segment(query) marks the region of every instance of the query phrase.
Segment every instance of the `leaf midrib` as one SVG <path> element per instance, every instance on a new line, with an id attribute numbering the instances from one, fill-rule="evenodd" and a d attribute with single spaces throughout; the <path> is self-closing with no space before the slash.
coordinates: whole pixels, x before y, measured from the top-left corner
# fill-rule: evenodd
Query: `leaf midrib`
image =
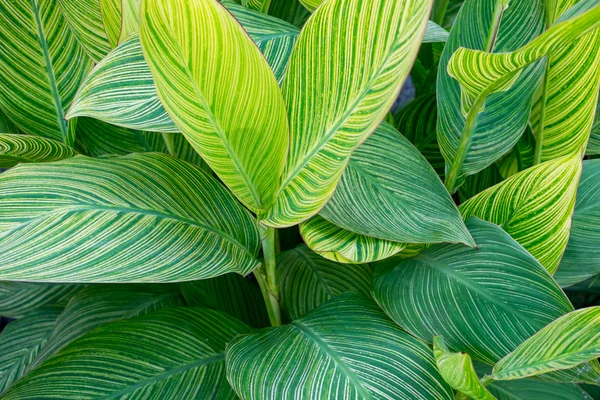
<path id="1" fill-rule="evenodd" d="M 97 398 L 100 400 L 106 400 L 113 399 L 116 397 L 120 397 L 134 392 L 139 389 L 162 380 L 167 379 L 173 376 L 187 371 L 196 368 L 209 365 L 220 361 L 224 361 L 225 358 L 223 353 L 217 353 L 215 355 L 198 360 L 172 368 L 161 373 L 140 381 L 138 383 L 127 386 L 119 390 L 105 396 Z"/>
<path id="2" fill-rule="evenodd" d="M 290 325 L 306 336 L 312 341 L 325 353 L 330 357 L 345 375 L 350 383 L 352 383 L 363 400 L 373 400 L 371 393 L 365 388 L 358 378 L 358 377 L 352 369 L 344 363 L 341 356 L 333 349 L 321 338 L 307 326 L 299 321 L 293 321 Z"/>
<path id="3" fill-rule="evenodd" d="M 317 281 L 324 289 L 329 297 L 329 298 L 333 298 L 335 296 L 331 289 L 329 285 L 320 274 L 318 269 L 317 269 L 315 264 L 303 251 L 298 248 L 294 248 L 292 251 L 296 253 L 301 258 L 306 262 L 314 276 L 316 277 Z"/>

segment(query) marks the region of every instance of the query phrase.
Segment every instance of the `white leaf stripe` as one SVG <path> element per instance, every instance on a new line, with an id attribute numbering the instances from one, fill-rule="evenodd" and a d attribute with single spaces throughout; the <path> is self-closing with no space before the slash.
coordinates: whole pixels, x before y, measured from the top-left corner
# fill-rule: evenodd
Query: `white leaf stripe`
<path id="1" fill-rule="evenodd" d="M 40 165 L 31 164 L 16 167 L 0 176 L 0 278 L 6 280 L 23 280 L 53 282 L 168 282 L 207 278 L 229 272 L 248 273 L 258 266 L 256 257 L 260 244 L 257 228 L 252 218 L 219 183 L 205 173 L 185 162 L 164 155 L 147 153 L 103 160 L 96 160 L 80 156 L 67 160 Z"/>
<path id="2" fill-rule="evenodd" d="M 19 128 L 28 133 L 53 139 L 72 145 L 73 141 L 64 118 L 64 112 L 68 107 L 79 85 L 92 66 L 91 60 L 87 57 L 66 25 L 55 0 L 21 0 L 15 1 L 1 0 L 0 5 L 0 91 L 0 107 Z"/>
<path id="3" fill-rule="evenodd" d="M 187 399 L 236 399 L 235 395 L 227 383 L 225 376 L 224 353 L 226 344 L 238 333 L 246 333 L 251 330 L 240 322 L 214 310 L 194 308 L 168 308 L 143 317 L 106 324 L 74 342 L 33 370 L 3 395 L 2 400 L 20 399 L 24 400 L 48 397 L 70 400 L 88 400 L 102 398 Z"/>
<path id="4" fill-rule="evenodd" d="M 401 399 L 408 398 L 417 400 L 452 399 L 452 393 L 437 371 L 430 349 L 420 341 L 408 335 L 391 322 L 371 300 L 354 293 L 346 293 L 326 303 L 289 325 L 261 330 L 254 334 L 241 336 L 233 340 L 227 347 L 226 358 L 228 380 L 242 399 L 278 400 L 309 399 Z"/>
<path id="5" fill-rule="evenodd" d="M 6 168 L 11 167 L 19 163 L 38 162 L 49 162 L 63 159 L 73 157 L 77 154 L 71 147 L 65 145 L 60 142 L 45 138 L 18 134 L 4 134 L 0 133 L 0 168 Z"/>
<path id="6" fill-rule="evenodd" d="M 45 284 L 22 282 L 0 282 L 0 315 L 12 318 L 20 318 L 36 309 L 45 305 L 59 304 L 66 305 L 67 301 L 76 293 L 83 288 L 83 285 L 55 284 Z"/>
<path id="7" fill-rule="evenodd" d="M 323 3 L 305 25 L 292 54 L 282 89 L 288 111 L 290 127 L 290 151 L 276 203 L 263 219 L 265 224 L 277 227 L 295 225 L 316 214 L 331 196 L 351 154 L 369 135 L 381 121 L 397 96 L 401 86 L 411 67 L 426 27 L 432 1 L 333 0 Z"/>
<path id="8" fill-rule="evenodd" d="M 140 34 L 144 54 L 152 72 L 159 97 L 177 126 L 212 169 L 240 200 L 253 211 L 259 213 L 267 209 L 274 200 L 288 145 L 288 128 L 284 102 L 276 81 L 263 55 L 232 15 L 215 0 L 194 0 L 186 2 L 171 0 L 146 0 L 142 2 Z"/>

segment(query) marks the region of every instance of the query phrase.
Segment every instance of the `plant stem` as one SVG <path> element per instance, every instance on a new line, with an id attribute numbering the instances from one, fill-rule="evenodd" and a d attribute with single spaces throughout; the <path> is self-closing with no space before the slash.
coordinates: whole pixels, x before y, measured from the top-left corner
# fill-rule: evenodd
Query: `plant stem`
<path id="1" fill-rule="evenodd" d="M 277 281 L 276 272 L 275 232 L 275 229 L 271 227 L 266 227 L 266 234 L 262 241 L 264 260 L 264 268 L 260 268 L 255 274 L 263 295 L 269 316 L 270 321 L 272 326 L 281 326 L 281 314 L 279 302 L 279 289 Z"/>
<path id="2" fill-rule="evenodd" d="M 480 379 L 480 383 L 485 387 L 486 386 L 495 380 L 490 376 L 486 375 L 484 377 Z"/>
<path id="3" fill-rule="evenodd" d="M 175 147 L 172 133 L 161 133 L 162 136 L 166 147 L 168 152 L 172 157 L 176 157 Z"/>

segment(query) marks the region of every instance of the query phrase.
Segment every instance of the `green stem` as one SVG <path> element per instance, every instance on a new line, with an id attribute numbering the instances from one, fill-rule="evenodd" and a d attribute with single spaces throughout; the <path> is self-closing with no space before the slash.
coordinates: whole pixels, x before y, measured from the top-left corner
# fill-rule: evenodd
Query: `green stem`
<path id="1" fill-rule="evenodd" d="M 281 326 L 281 314 L 279 300 L 280 294 L 276 274 L 276 263 L 275 240 L 275 229 L 271 227 L 266 227 L 266 234 L 262 241 L 264 260 L 264 264 L 255 274 L 265 301 L 270 320 L 272 326 Z"/>
<path id="2" fill-rule="evenodd" d="M 437 24 L 441 26 L 442 26 L 449 3 L 449 0 L 436 0 L 435 4 L 434 5 L 434 9 L 432 15 L 432 20 Z"/>
<path id="3" fill-rule="evenodd" d="M 168 152 L 172 157 L 176 157 L 175 144 L 174 146 L 173 134 L 171 133 L 161 133 L 162 136 L 166 147 Z"/>
<path id="4" fill-rule="evenodd" d="M 490 376 L 486 375 L 484 377 L 480 379 L 480 381 L 481 385 L 485 387 L 486 386 L 495 380 Z"/>

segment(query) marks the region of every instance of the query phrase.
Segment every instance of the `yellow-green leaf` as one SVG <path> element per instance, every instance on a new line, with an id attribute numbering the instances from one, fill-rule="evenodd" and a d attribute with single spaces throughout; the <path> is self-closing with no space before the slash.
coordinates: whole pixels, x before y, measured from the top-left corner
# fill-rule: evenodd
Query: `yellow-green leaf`
<path id="1" fill-rule="evenodd" d="M 15 134 L 4 134 L 0 133 L 0 168 L 8 168 L 20 163 L 50 162 L 72 157 L 77 154 L 72 148 L 54 140 L 34 136 Z"/>
<path id="2" fill-rule="evenodd" d="M 264 57 L 245 31 L 226 9 L 215 0 L 192 0 L 184 2 L 173 0 L 144 0 L 141 6 L 140 27 L 142 47 L 154 79 L 159 98 L 178 128 L 220 178 L 244 204 L 257 213 L 261 213 L 273 203 L 284 164 L 288 141 L 287 119 L 283 99 L 276 80 Z"/>
<path id="3" fill-rule="evenodd" d="M 499 225 L 536 258 L 552 274 L 556 271 L 568 240 L 578 184 L 582 168 L 580 156 L 572 156 L 546 162 L 521 172 L 498 184 L 484 191 L 462 204 L 459 208 L 464 217 L 476 216 Z"/>
<path id="4" fill-rule="evenodd" d="M 397 1 L 391 0 L 329 0 L 321 5 L 305 25 L 294 48 L 282 88 L 288 112 L 290 127 L 290 151 L 276 202 L 262 219 L 265 224 L 278 227 L 295 225 L 316 214 L 332 195 L 351 154 L 371 133 L 383 119 L 396 98 L 403 82 L 410 71 L 426 27 L 432 1 L 416 0 Z"/>

